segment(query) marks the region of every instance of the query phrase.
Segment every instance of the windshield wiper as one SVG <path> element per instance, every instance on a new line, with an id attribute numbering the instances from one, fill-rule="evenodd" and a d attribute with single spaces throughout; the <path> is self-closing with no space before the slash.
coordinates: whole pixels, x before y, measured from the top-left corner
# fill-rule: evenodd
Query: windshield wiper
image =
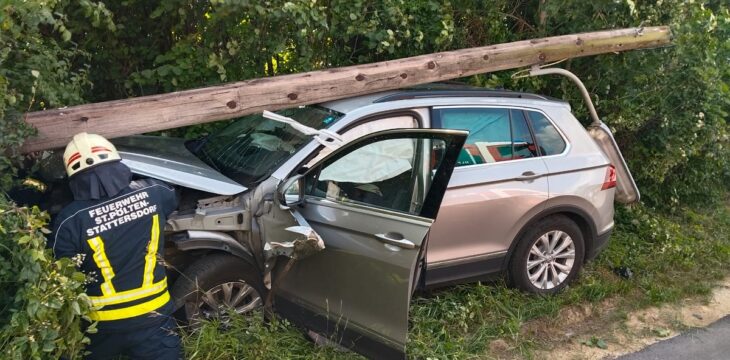
<path id="1" fill-rule="evenodd" d="M 268 111 L 263 111 L 263 117 L 272 120 L 290 125 L 294 129 L 303 134 L 313 136 L 316 141 L 325 146 L 333 150 L 339 148 L 344 142 L 340 135 L 335 132 L 325 129 L 318 130 L 300 123 L 294 119 Z"/>

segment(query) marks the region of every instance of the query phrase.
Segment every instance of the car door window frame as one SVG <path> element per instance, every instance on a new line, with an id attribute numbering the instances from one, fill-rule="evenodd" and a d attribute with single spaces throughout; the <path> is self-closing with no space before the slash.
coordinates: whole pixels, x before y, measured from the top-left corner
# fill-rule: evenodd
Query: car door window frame
<path id="1" fill-rule="evenodd" d="M 454 171 L 476 167 L 487 166 L 493 166 L 497 165 L 528 161 L 534 161 L 545 158 L 554 157 L 566 156 L 572 146 L 562 130 L 555 123 L 550 116 L 540 109 L 520 106 L 510 105 L 447 105 L 443 106 L 433 106 L 431 112 L 431 126 L 435 129 L 443 129 L 441 118 L 439 110 L 448 109 L 496 109 L 519 110 L 524 112 L 531 111 L 539 113 L 544 116 L 557 131 L 566 145 L 562 153 L 551 155 L 543 155 L 540 151 L 540 156 L 496 162 L 492 162 L 479 164 L 464 165 L 455 167 Z M 527 114 L 525 112 L 526 121 L 531 133 L 533 139 L 539 150 L 539 143 L 536 138 Z"/>
<path id="2" fill-rule="evenodd" d="M 441 133 L 453 131 L 454 136 L 463 132 L 459 130 L 445 129 L 433 129 L 413 128 L 411 129 L 392 129 L 366 135 L 352 141 L 330 153 L 303 173 L 305 179 L 314 173 L 314 179 L 318 179 L 318 175 L 324 165 L 330 161 L 334 161 L 346 155 L 371 143 L 392 138 L 396 139 L 403 138 L 403 134 L 412 133 L 415 140 L 425 138 L 424 134 L 433 134 L 433 139 L 442 139 Z M 452 166 L 452 164 L 439 164 L 438 168 L 433 176 L 428 191 L 425 193 L 419 214 L 415 214 L 377 206 L 361 202 L 344 202 L 316 196 L 308 195 L 308 186 L 315 186 L 305 183 L 304 194 L 305 206 L 307 200 L 313 200 L 364 209 L 370 211 L 389 212 L 400 216 L 435 219 L 438 212 L 440 201 L 434 204 L 436 198 L 440 198 L 439 194 L 432 194 L 433 189 L 442 188 L 434 185 L 438 182 L 444 181 L 448 182 L 449 174 L 445 173 L 443 169 Z M 447 160 L 448 151 L 457 151 L 461 149 L 449 149 L 453 147 L 454 141 L 449 141 L 446 145 L 442 159 Z M 416 158 L 420 159 L 422 155 L 418 149 Z M 412 176 L 412 180 L 419 176 Z M 417 159 L 419 167 L 421 162 Z"/>
<path id="3" fill-rule="evenodd" d="M 411 140 L 401 144 L 396 144 L 397 149 L 403 145 L 408 146 L 410 151 L 409 159 L 411 163 L 410 168 L 404 171 L 400 169 L 396 175 L 388 174 L 386 179 L 374 180 L 363 182 L 352 182 L 352 180 L 321 180 L 322 173 L 331 166 L 338 164 L 339 160 L 370 145 L 384 142 L 389 140 L 375 141 L 348 152 L 339 158 L 332 158 L 327 161 L 318 162 L 304 178 L 305 185 L 304 194 L 306 196 L 328 200 L 344 204 L 357 204 L 364 206 L 416 215 L 414 197 L 418 199 L 420 204 L 421 197 L 425 198 L 426 194 L 423 188 L 418 186 L 418 178 L 422 175 L 423 169 L 418 165 L 422 163 L 424 142 L 416 141 L 406 138 L 398 138 L 393 140 Z M 367 185 L 374 187 L 380 195 L 380 199 L 384 200 L 394 194 L 386 194 L 388 189 L 394 186 L 384 186 L 386 181 L 397 181 L 395 187 L 399 188 L 406 187 L 406 191 L 404 195 L 408 200 L 407 210 L 394 204 L 376 204 L 372 198 L 366 198 L 356 199 L 349 196 L 343 198 L 339 196 L 352 192 L 343 189 L 344 184 L 351 184 L 353 191 L 360 186 Z M 330 186 L 334 186 L 337 190 L 337 195 L 330 194 Z M 387 158 L 382 161 L 399 161 L 391 158 Z M 317 190 L 325 193 L 321 195 L 315 194 Z M 401 205 L 405 205 L 405 199 L 401 199 Z M 366 190 L 357 190 L 366 193 L 371 192 Z M 321 188 L 323 181 L 326 189 Z M 393 151 L 390 147 L 388 150 Z"/>
<path id="4" fill-rule="evenodd" d="M 421 106 L 412 108 L 390 110 L 382 112 L 366 115 L 351 121 L 346 125 L 336 131 L 339 134 L 344 134 L 352 130 L 357 127 L 376 121 L 384 120 L 397 117 L 412 117 L 416 126 L 408 129 L 432 129 L 426 125 L 431 123 L 424 118 L 428 118 L 431 114 L 431 109 L 427 106 Z M 306 167 L 319 156 L 320 152 L 325 146 L 319 145 L 308 153 L 308 154 L 296 163 L 288 173 L 287 177 L 297 174 L 304 174 L 315 168 L 321 164 L 326 160 L 327 156 L 332 155 L 335 151 L 320 159 L 310 167 Z M 417 177 L 415 186 L 424 187 L 423 178 Z M 402 129 L 408 128 L 395 128 L 387 130 Z M 348 146 L 349 142 L 342 146 Z M 352 141 L 351 142 L 359 140 L 359 138 Z"/>
<path id="5" fill-rule="evenodd" d="M 527 113 L 525 110 L 509 109 L 511 129 L 511 133 L 513 152 L 513 159 L 509 160 L 511 161 L 541 157 L 542 155 L 540 151 L 538 143 L 534 132 L 527 117 Z M 513 117 L 515 113 L 520 114 L 522 120 L 529 136 L 532 141 L 532 144 L 535 148 L 535 154 L 533 154 L 529 157 L 519 158 L 515 159 L 516 152 L 515 133 L 515 118 Z M 529 150 L 529 144 L 528 147 L 528 151 L 533 152 Z"/>
<path id="6" fill-rule="evenodd" d="M 424 128 L 425 121 L 422 116 L 417 110 L 422 109 L 427 110 L 427 107 L 419 107 L 412 109 L 401 109 L 395 110 L 363 116 L 363 117 L 353 121 L 337 131 L 338 134 L 343 134 L 359 126 L 371 122 L 396 117 L 408 116 L 412 117 L 419 126 L 415 128 Z"/>
<path id="7" fill-rule="evenodd" d="M 390 118 L 403 117 L 411 117 L 413 120 L 416 126 L 410 129 L 415 129 L 432 128 L 426 126 L 427 122 L 424 118 L 425 113 L 428 116 L 432 115 L 429 107 L 417 107 L 415 108 L 391 110 L 379 113 L 367 115 L 361 118 L 355 120 L 348 124 L 338 131 L 339 134 L 344 134 L 358 127 L 377 121 L 386 120 Z M 422 187 L 426 186 L 425 181 L 425 177 L 418 176 L 414 178 L 415 183 L 414 186 Z M 306 164 L 320 152 L 323 147 L 318 147 L 313 153 L 313 154 L 305 164 Z M 412 204 L 415 199 L 411 199 Z M 426 175 L 424 173 L 420 175 Z"/>
<path id="8" fill-rule="evenodd" d="M 408 116 L 413 117 L 418 126 L 413 129 L 433 128 L 431 127 L 426 127 L 427 122 L 423 120 L 423 115 L 418 111 L 421 110 L 431 116 L 432 109 L 426 106 L 407 109 L 401 109 L 391 110 L 373 114 L 369 114 L 348 122 L 349 123 L 336 131 L 337 134 L 343 134 L 358 126 L 374 121 L 381 120 L 393 117 Z M 311 167 L 306 167 L 310 162 L 317 157 L 324 146 L 313 140 L 309 144 L 305 145 L 300 151 L 309 151 L 306 155 L 296 161 L 295 165 L 290 165 L 291 162 L 284 163 L 280 168 L 288 168 L 285 178 L 297 173 L 302 174 L 318 165 L 321 161 L 325 159 L 324 157 Z M 317 144 L 316 147 L 310 150 L 305 150 L 312 144 Z M 345 120 L 349 116 L 345 115 L 335 123 Z"/>

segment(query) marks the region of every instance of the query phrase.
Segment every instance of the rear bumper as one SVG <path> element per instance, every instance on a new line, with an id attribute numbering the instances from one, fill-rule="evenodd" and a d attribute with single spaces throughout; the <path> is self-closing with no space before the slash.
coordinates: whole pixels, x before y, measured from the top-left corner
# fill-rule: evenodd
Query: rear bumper
<path id="1" fill-rule="evenodd" d="M 585 259 L 585 261 L 589 261 L 595 259 L 596 256 L 607 247 L 613 228 L 604 233 L 596 236 L 593 244 L 587 248 Z"/>

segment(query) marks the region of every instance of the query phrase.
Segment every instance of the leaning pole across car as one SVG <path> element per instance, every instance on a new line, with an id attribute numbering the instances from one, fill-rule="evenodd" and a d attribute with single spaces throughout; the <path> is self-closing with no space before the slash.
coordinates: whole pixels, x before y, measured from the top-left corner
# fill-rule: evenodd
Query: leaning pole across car
<path id="1" fill-rule="evenodd" d="M 38 135 L 26 141 L 22 149 L 24 153 L 62 147 L 74 134 L 85 131 L 97 133 L 108 138 L 113 138 L 233 118 L 266 110 L 275 110 L 428 83 L 443 81 L 478 74 L 542 64 L 570 58 L 665 46 L 671 43 L 671 32 L 667 26 L 609 30 L 542 38 L 424 55 L 388 61 L 236 82 L 215 86 L 142 97 L 96 103 L 27 113 L 24 121 L 38 129 Z"/>

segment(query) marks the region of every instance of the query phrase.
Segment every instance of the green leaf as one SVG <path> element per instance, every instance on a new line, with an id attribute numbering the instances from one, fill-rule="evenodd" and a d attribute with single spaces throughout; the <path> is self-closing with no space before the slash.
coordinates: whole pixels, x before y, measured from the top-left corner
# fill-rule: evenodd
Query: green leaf
<path id="1" fill-rule="evenodd" d="M 163 14 L 164 10 L 165 9 L 161 6 L 158 6 L 149 16 L 150 19 L 154 19 L 158 18 Z"/>
<path id="2" fill-rule="evenodd" d="M 85 280 L 85 276 L 83 273 L 79 272 L 74 272 L 72 275 L 72 280 L 79 282 L 83 282 Z"/>
<path id="3" fill-rule="evenodd" d="M 26 309 L 27 314 L 31 317 L 35 316 L 40 306 L 40 303 L 36 300 L 29 300 Z"/>
<path id="4" fill-rule="evenodd" d="M 31 259 L 35 261 L 45 258 L 44 251 L 42 250 L 34 249 L 30 251 Z"/>
<path id="5" fill-rule="evenodd" d="M 82 313 L 78 302 L 76 301 L 72 301 L 71 304 L 74 316 L 75 315 L 81 315 Z"/>
<path id="6" fill-rule="evenodd" d="M 57 298 L 50 298 L 47 303 L 47 307 L 51 308 L 52 309 L 60 309 L 62 305 L 62 300 Z"/>
<path id="7" fill-rule="evenodd" d="M 55 344 L 53 340 L 47 340 L 43 342 L 43 345 L 41 351 L 46 352 L 51 352 L 56 348 Z"/>
<path id="8" fill-rule="evenodd" d="M 592 335 L 589 339 L 581 341 L 580 343 L 587 346 L 600 348 L 601 349 L 607 349 L 607 343 L 602 339 L 598 338 Z"/>

